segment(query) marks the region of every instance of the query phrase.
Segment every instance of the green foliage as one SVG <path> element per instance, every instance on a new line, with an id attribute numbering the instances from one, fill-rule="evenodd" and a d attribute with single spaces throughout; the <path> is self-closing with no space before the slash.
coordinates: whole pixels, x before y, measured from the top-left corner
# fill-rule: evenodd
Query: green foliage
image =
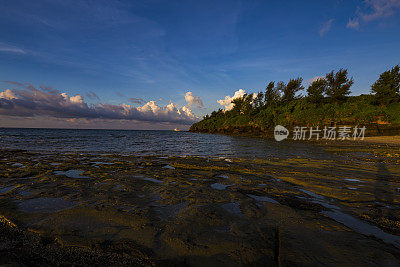
<path id="1" fill-rule="evenodd" d="M 245 114 L 247 115 L 251 113 L 253 109 L 252 102 L 253 104 L 253 96 L 252 94 L 248 95 L 246 93 L 243 97 L 237 98 L 231 101 L 234 104 L 234 108 L 232 110 L 233 113 L 237 115 L 241 114 Z"/>
<path id="2" fill-rule="evenodd" d="M 384 104 L 388 104 L 392 102 L 396 102 L 399 101 L 400 93 L 400 66 L 397 65 L 390 70 L 389 70 L 382 73 L 377 81 L 372 85 L 371 90 L 375 95 L 378 102 Z"/>
<path id="3" fill-rule="evenodd" d="M 294 79 L 290 79 L 290 80 L 287 85 L 282 87 L 282 89 L 281 89 L 283 93 L 282 97 L 282 101 L 283 103 L 287 103 L 294 100 L 295 98 L 296 93 L 304 89 L 304 88 L 302 85 L 302 83 L 303 79 L 299 77 L 300 78 Z"/>
<path id="4" fill-rule="evenodd" d="M 310 102 L 315 103 L 321 103 L 324 98 L 324 96 L 323 95 L 326 90 L 327 86 L 327 82 L 324 78 L 320 78 L 312 82 L 312 83 L 307 89 L 308 98 Z"/>
<path id="5" fill-rule="evenodd" d="M 326 90 L 326 95 L 335 101 L 340 101 L 345 99 L 345 97 L 351 93 L 350 88 L 353 84 L 354 83 L 353 78 L 348 79 L 347 74 L 348 76 L 348 72 L 347 69 L 341 69 L 335 73 L 333 69 L 330 73 L 326 73 L 326 79 L 327 83 Z"/>
<path id="6" fill-rule="evenodd" d="M 285 126 L 301 125 L 314 126 L 323 126 L 334 124 L 368 125 L 383 121 L 390 123 L 400 124 L 400 103 L 393 100 L 395 96 L 399 98 L 400 77 L 398 65 L 389 71 L 382 73 L 378 80 L 372 87 L 375 95 L 348 96 L 354 78 L 348 78 L 347 70 L 341 69 L 337 72 L 333 71 L 327 74 L 325 79 L 319 79 L 313 82 L 307 89 L 307 97 L 295 96 L 302 88 L 302 78 L 291 79 L 287 84 L 283 82 L 270 82 L 265 89 L 265 93 L 259 92 L 254 98 L 252 94 L 247 94 L 242 97 L 233 100 L 234 106 L 232 110 L 226 111 L 220 109 L 206 116 L 200 121 L 191 126 L 190 131 L 209 132 L 231 132 L 240 129 L 244 131 L 265 131 L 274 127 L 279 124 Z M 382 101 L 386 101 L 387 105 L 377 105 L 377 97 Z"/>
<path id="7" fill-rule="evenodd" d="M 381 108 L 385 110 L 388 117 L 389 118 L 390 118 L 392 123 L 396 124 L 400 124 L 400 104 L 399 102 L 395 102 L 393 103 L 392 103 L 383 108 Z"/>
<path id="8" fill-rule="evenodd" d="M 279 91 L 279 87 L 275 87 L 275 82 L 270 82 L 267 86 L 265 91 L 264 98 L 264 105 L 267 106 L 272 106 L 276 104 L 279 101 L 280 95 Z"/>
<path id="9" fill-rule="evenodd" d="M 259 92 L 255 98 L 254 99 L 254 106 L 257 112 L 258 111 L 264 106 L 263 98 L 264 100 L 264 94 L 263 92 Z"/>

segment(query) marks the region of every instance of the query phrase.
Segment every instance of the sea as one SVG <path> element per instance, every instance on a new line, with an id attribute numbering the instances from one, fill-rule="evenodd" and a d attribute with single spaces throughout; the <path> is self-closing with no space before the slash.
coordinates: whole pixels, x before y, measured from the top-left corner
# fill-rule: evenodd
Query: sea
<path id="1" fill-rule="evenodd" d="M 287 158 L 300 157 L 320 159 L 325 158 L 331 158 L 332 154 L 326 152 L 320 147 L 307 142 L 285 140 L 278 142 L 273 139 L 267 139 L 215 134 L 197 133 L 182 131 L 156 130 L 108 130 L 98 129 L 92 130 L 78 129 L 0 128 L 0 149 L 20 149 L 30 151 L 86 153 L 110 153 L 139 156 L 157 155 L 162 156 L 188 156 L 211 157 L 242 158 Z"/>

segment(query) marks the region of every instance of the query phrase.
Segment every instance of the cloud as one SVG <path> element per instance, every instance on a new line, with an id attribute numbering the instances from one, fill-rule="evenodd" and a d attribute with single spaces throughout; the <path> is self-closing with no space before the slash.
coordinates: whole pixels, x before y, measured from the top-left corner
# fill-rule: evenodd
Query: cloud
<path id="1" fill-rule="evenodd" d="M 144 103 L 144 100 L 141 98 L 135 98 L 131 97 L 133 98 L 129 98 L 129 101 L 135 104 L 140 104 Z"/>
<path id="2" fill-rule="evenodd" d="M 4 90 L 6 91 L 0 92 L 0 98 L 6 99 L 8 100 L 17 99 L 17 98 L 13 92 L 9 89 Z"/>
<path id="3" fill-rule="evenodd" d="M 392 16 L 397 13 L 400 9 L 400 0 L 364 0 L 365 5 L 364 9 L 372 11 L 367 13 L 362 11 L 362 8 L 358 7 L 353 18 L 350 18 L 347 24 L 347 28 L 359 29 L 361 23 L 367 23 L 376 20 Z"/>
<path id="4" fill-rule="evenodd" d="M 16 118 L 15 116 L 6 116 L 2 115 L 0 118 L 2 127 L 31 128 L 62 128 L 85 129 L 115 129 L 138 130 L 171 130 L 177 128 L 181 130 L 189 130 L 189 125 L 176 124 L 167 122 L 147 122 L 127 120 L 119 120 L 97 119 L 74 118 L 70 119 L 45 116 L 23 117 Z"/>
<path id="5" fill-rule="evenodd" d="M 225 110 L 230 110 L 234 107 L 234 103 L 233 105 L 232 100 L 233 100 L 237 98 L 243 97 L 245 94 L 245 90 L 241 89 L 240 89 L 233 94 L 235 95 L 231 97 L 229 96 L 225 96 L 225 99 L 221 100 L 223 99 L 217 100 L 217 101 L 219 104 L 225 107 Z"/>
<path id="6" fill-rule="evenodd" d="M 64 98 L 65 102 L 71 103 L 82 104 L 83 104 L 83 97 L 80 95 L 78 95 L 70 97 L 65 93 L 61 93 L 61 96 Z"/>
<path id="7" fill-rule="evenodd" d="M 306 84 L 310 84 L 317 80 L 322 79 L 326 79 L 325 76 L 316 76 L 312 78 L 304 81 L 303 83 Z"/>
<path id="8" fill-rule="evenodd" d="M 93 92 L 91 91 L 86 94 L 86 95 L 88 98 L 100 100 L 99 96 Z"/>
<path id="9" fill-rule="evenodd" d="M 192 107 L 190 106 L 195 105 L 199 108 L 203 108 L 203 103 L 201 98 L 197 96 L 193 95 L 193 93 L 189 91 L 185 95 L 185 100 L 188 104 L 188 107 Z"/>
<path id="10" fill-rule="evenodd" d="M 330 32 L 331 26 L 332 28 L 332 24 L 334 21 L 333 17 L 332 19 L 330 19 L 324 23 L 322 25 L 318 32 L 321 37 L 325 35 L 329 30 Z"/>
<path id="11" fill-rule="evenodd" d="M 171 102 L 164 107 L 158 106 L 155 101 L 150 101 L 143 105 L 137 107 L 126 104 L 115 105 L 102 103 L 95 105 L 90 105 L 86 103 L 81 95 L 70 96 L 66 93 L 61 93 L 54 89 L 47 87 L 35 88 L 33 85 L 27 84 L 21 89 L 7 90 L 0 92 L 0 115 L 25 117 L 42 116 L 48 116 L 57 118 L 74 119 L 98 119 L 139 121 L 146 122 L 158 122 L 175 123 L 187 125 L 191 124 L 197 121 L 198 117 L 194 115 L 188 106 L 179 107 Z"/>
<path id="12" fill-rule="evenodd" d="M 350 18 L 347 24 L 347 28 L 349 28 L 358 29 L 360 24 L 359 25 L 359 20 L 357 18 L 353 19 Z"/>
<path id="13" fill-rule="evenodd" d="M 1 52 L 5 52 L 21 54 L 26 54 L 26 51 L 22 49 L 15 46 L 5 44 L 0 42 L 0 50 Z"/>

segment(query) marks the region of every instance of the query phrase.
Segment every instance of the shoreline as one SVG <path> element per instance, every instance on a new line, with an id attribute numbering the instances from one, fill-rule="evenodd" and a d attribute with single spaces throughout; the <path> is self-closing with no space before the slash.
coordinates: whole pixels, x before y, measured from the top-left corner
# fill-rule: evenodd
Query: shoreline
<path id="1" fill-rule="evenodd" d="M 375 136 L 365 137 L 363 141 L 365 142 L 385 144 L 400 145 L 400 135 L 396 135 L 392 136 Z"/>
<path id="2" fill-rule="evenodd" d="M 313 140 L 300 140 L 295 142 L 321 143 L 325 142 L 335 144 L 335 143 L 348 144 L 352 143 L 363 144 L 383 144 L 400 146 L 400 133 L 399 135 L 395 135 L 373 136 L 365 136 L 363 141 L 358 138 L 356 140 L 347 140 L 343 141 L 339 140 L 320 140 L 322 139 L 317 140 L 311 139 Z M 274 140 L 273 134 L 264 134 L 238 133 L 212 132 L 202 132 L 188 131 L 193 133 L 208 134 L 226 135 L 227 136 L 240 137 L 257 138 L 270 140 Z M 291 141 L 295 141 L 290 139 L 281 141 L 279 142 Z"/>

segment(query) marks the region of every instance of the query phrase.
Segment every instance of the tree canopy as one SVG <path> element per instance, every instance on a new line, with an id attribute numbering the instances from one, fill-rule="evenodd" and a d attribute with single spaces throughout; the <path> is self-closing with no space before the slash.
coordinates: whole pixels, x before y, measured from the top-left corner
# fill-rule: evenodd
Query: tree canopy
<path id="1" fill-rule="evenodd" d="M 326 95 L 336 101 L 344 100 L 346 96 L 350 94 L 351 93 L 350 88 L 353 84 L 354 83 L 353 78 L 348 79 L 348 73 L 347 69 L 341 69 L 335 73 L 333 69 L 330 73 L 327 73 L 325 78 L 327 83 L 326 88 Z"/>
<path id="2" fill-rule="evenodd" d="M 398 102 L 400 95 L 400 66 L 396 65 L 390 70 L 385 71 L 380 75 L 378 79 L 371 87 L 371 91 L 375 94 L 376 98 L 379 103 L 387 104 L 393 102 Z"/>
<path id="3" fill-rule="evenodd" d="M 315 103 L 319 103 L 323 100 L 325 91 L 326 91 L 327 86 L 327 82 L 325 78 L 318 78 L 317 80 L 313 81 L 309 87 L 307 89 L 308 98 L 310 101 L 311 102 Z"/>

